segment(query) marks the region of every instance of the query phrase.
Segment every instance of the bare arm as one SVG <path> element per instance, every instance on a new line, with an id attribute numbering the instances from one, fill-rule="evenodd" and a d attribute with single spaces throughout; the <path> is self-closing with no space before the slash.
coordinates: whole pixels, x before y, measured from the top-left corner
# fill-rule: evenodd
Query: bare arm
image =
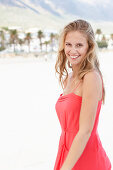
<path id="1" fill-rule="evenodd" d="M 91 134 L 94 124 L 95 120 L 98 103 L 100 91 L 100 82 L 99 75 L 95 72 L 89 72 L 84 76 L 83 87 L 82 102 L 80 114 L 79 123 L 79 130 L 73 141 L 68 154 L 64 163 L 60 170 L 71 170 L 76 163 L 77 161 L 80 157 L 83 152 Z"/>

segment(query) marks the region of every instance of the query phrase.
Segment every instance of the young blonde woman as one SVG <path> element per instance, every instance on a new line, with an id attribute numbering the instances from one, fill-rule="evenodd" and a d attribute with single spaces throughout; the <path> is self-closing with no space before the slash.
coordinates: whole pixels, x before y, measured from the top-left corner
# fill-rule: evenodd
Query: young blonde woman
<path id="1" fill-rule="evenodd" d="M 98 133 L 97 129 L 101 107 L 102 103 L 104 103 L 105 97 L 105 92 L 104 85 L 101 72 L 99 68 L 99 63 L 96 52 L 96 48 L 97 46 L 95 40 L 94 33 L 91 26 L 87 21 L 81 20 L 77 20 L 72 22 L 65 26 L 61 34 L 60 39 L 58 55 L 57 60 L 55 66 L 56 73 L 60 74 L 59 75 L 59 81 L 63 89 L 63 93 L 59 97 L 56 103 L 55 107 L 56 111 L 61 127 L 62 131 L 59 142 L 58 151 L 54 167 L 54 170 L 111 170 L 111 164 L 109 159 L 103 147 L 100 139 Z M 70 73 L 67 67 L 73 70 Z"/>

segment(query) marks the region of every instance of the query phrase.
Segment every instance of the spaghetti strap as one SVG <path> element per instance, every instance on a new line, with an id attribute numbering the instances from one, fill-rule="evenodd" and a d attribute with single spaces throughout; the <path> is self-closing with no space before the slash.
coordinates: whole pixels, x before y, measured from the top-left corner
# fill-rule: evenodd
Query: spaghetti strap
<path id="1" fill-rule="evenodd" d="M 103 87 L 104 89 L 103 84 L 103 80 L 101 74 L 99 72 L 102 82 L 102 96 L 101 101 L 103 98 Z"/>
<path id="2" fill-rule="evenodd" d="M 61 128 L 61 132 L 58 145 L 58 149 L 54 167 L 53 169 L 56 170 L 60 170 L 67 157 L 69 152 L 71 148 L 71 143 L 73 143 L 74 139 L 77 134 L 79 130 L 80 115 L 82 104 L 82 96 L 76 95 L 72 95 L 72 92 L 69 93 L 63 96 L 62 93 L 59 97 L 55 105 L 55 108 L 59 123 Z M 100 114 L 102 102 L 99 99 L 98 104 L 96 110 L 96 118 L 94 124 L 93 130 L 89 140 L 87 144 L 87 147 L 85 147 L 84 151 L 77 162 L 77 163 L 74 164 L 72 169 L 75 170 L 101 170 L 111 170 L 111 163 L 109 158 L 102 145 L 99 134 L 97 133 L 98 131 L 99 116 Z M 78 88 L 80 84 L 79 79 L 77 82 L 73 82 L 74 84 L 74 89 Z M 102 87 L 102 81 L 100 84 L 101 84 Z M 99 78 L 99 74 L 98 72 L 98 76 Z M 101 77 L 100 80 L 101 82 Z M 82 168 L 85 167 L 87 168 Z"/>
<path id="3" fill-rule="evenodd" d="M 78 86 L 80 85 L 81 81 L 82 80 L 80 80 L 77 85 L 73 90 L 75 92 Z"/>

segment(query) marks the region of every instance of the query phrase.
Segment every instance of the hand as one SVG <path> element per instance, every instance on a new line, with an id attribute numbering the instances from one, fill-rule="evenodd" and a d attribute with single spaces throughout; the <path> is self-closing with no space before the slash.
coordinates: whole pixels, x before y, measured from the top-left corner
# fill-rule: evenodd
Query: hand
<path id="1" fill-rule="evenodd" d="M 60 169 L 61 170 L 72 170 L 68 168 L 62 166 Z"/>

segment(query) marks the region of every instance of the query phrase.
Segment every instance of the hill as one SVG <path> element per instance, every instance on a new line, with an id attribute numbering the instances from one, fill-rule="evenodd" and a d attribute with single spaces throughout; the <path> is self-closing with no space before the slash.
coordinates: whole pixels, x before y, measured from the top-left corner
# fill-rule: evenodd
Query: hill
<path id="1" fill-rule="evenodd" d="M 0 26 L 19 26 L 25 29 L 29 27 L 37 27 L 41 29 L 46 29 L 44 28 L 53 29 L 57 29 L 57 30 L 61 28 L 67 23 L 78 18 L 83 18 L 89 21 L 93 24 L 94 30 L 98 27 L 102 28 L 104 32 L 112 32 L 113 24 L 113 17 L 112 13 L 113 5 L 111 4 L 109 0 L 106 5 L 106 3 L 89 3 L 85 1 L 81 0 L 75 0 L 77 1 L 71 0 L 62 1 L 58 0 L 3 0 L 5 1 L 0 0 L 0 17 Z"/>

